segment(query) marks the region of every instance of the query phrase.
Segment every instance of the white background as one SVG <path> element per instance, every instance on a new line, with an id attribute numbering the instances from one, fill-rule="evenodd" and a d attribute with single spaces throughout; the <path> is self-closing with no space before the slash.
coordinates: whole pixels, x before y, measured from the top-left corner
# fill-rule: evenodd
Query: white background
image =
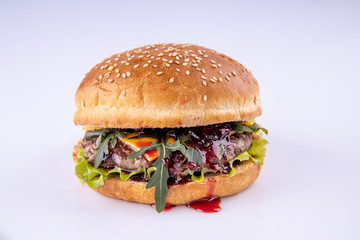
<path id="1" fill-rule="evenodd" d="M 0 1 L 0 153 L 1 165 L 0 184 L 0 239 L 174 239 L 359 239 L 360 207 L 359 107 L 360 73 L 360 3 L 356 1 L 194 1 L 62 1 L 57 3 L 28 1 Z M 251 187 L 240 194 L 222 200 L 222 212 L 215 214 L 202 214 L 185 207 L 178 207 L 169 212 L 159 214 L 149 206 L 115 200 L 101 196 L 86 187 L 82 188 L 74 173 L 71 153 L 74 144 L 83 136 L 83 131 L 72 123 L 72 116 L 75 111 L 74 100 L 75 90 L 86 72 L 94 65 L 109 55 L 145 44 L 165 42 L 188 42 L 206 46 L 224 53 L 238 60 L 251 70 L 260 84 L 263 114 L 257 121 L 270 131 L 267 157 L 260 177 Z"/>

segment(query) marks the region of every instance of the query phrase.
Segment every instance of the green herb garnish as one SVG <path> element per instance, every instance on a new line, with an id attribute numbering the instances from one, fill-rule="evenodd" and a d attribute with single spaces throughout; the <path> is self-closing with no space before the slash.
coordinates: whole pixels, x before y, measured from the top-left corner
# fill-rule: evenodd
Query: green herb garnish
<path id="1" fill-rule="evenodd" d="M 243 133 L 246 132 L 250 133 L 257 132 L 260 128 L 265 134 L 269 134 L 268 133 L 267 129 L 263 128 L 258 124 L 254 122 L 252 125 L 248 125 L 244 124 L 241 122 L 235 122 L 233 125 L 233 130 L 239 133 Z"/>
<path id="2" fill-rule="evenodd" d="M 153 165 L 156 169 L 146 186 L 147 189 L 155 186 L 155 204 L 157 212 L 161 212 L 165 208 L 166 202 L 166 196 L 169 191 L 167 186 L 167 182 L 169 175 L 168 168 L 163 164 L 163 159 L 168 158 L 171 152 L 179 151 L 186 155 L 186 150 L 185 146 L 181 144 L 179 140 L 178 140 L 172 144 L 168 142 L 164 143 L 158 143 L 152 142 L 151 145 L 142 147 L 140 150 L 131 154 L 126 158 L 132 159 L 140 156 L 146 152 L 153 149 L 157 149 L 159 151 L 159 155 L 157 159 Z"/>
<path id="3" fill-rule="evenodd" d="M 101 163 L 103 159 L 104 155 L 109 153 L 109 142 L 111 142 L 113 148 L 114 147 L 115 147 L 118 138 L 124 138 L 125 136 L 124 134 L 120 132 L 116 129 L 106 128 L 102 129 L 101 129 L 90 131 L 88 131 L 85 135 L 85 139 L 89 140 L 95 137 L 97 137 L 96 144 L 96 154 L 94 158 L 94 167 L 97 168 Z"/>

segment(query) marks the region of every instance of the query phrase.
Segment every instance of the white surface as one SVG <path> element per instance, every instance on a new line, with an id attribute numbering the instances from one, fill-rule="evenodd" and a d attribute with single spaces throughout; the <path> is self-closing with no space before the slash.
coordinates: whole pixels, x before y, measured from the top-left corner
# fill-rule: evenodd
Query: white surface
<path id="1" fill-rule="evenodd" d="M 0 104 L 1 148 L 0 239 L 153 239 L 303 239 L 359 239 L 360 166 L 359 149 L 359 120 L 360 4 L 356 1 L 301 1 L 297 2 L 184 1 L 171 2 L 149 1 L 141 3 L 96 1 L 86 2 L 65 1 L 61 3 L 37 2 L 2 2 L 0 4 L 0 67 L 1 85 Z M 84 132 L 72 124 L 72 115 L 75 111 L 74 96 L 77 86 L 90 68 L 108 55 L 145 44 L 159 42 L 189 42 L 201 44 L 227 54 L 240 61 L 251 70 L 260 83 L 264 115 L 257 121 L 270 130 L 268 152 L 262 174 L 255 184 L 241 194 L 222 200 L 222 212 L 215 214 L 203 214 L 179 206 L 168 213 L 158 214 L 149 206 L 119 201 L 100 196 L 87 187 L 82 188 L 74 175 L 71 153 L 74 144 Z"/>

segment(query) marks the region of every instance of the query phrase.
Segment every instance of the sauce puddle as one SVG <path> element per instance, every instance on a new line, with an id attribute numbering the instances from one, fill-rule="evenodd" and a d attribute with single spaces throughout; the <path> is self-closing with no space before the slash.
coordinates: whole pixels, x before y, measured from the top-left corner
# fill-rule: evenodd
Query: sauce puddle
<path id="1" fill-rule="evenodd" d="M 166 212 L 169 211 L 174 208 L 176 207 L 176 205 L 168 204 L 166 204 L 164 210 L 162 211 Z M 150 203 L 151 207 L 155 208 L 155 204 L 151 204 Z"/>
<path id="2" fill-rule="evenodd" d="M 210 197 L 208 197 L 197 200 L 191 202 L 186 204 L 186 205 L 188 208 L 192 208 L 200 212 L 206 213 L 210 213 L 219 212 L 221 209 L 220 204 L 221 200 L 220 197 L 214 196 Z"/>

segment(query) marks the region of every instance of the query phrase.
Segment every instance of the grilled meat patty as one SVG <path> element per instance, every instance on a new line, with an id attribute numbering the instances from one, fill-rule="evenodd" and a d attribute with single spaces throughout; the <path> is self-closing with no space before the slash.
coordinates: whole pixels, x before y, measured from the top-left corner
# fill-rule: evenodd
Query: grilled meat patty
<path id="1" fill-rule="evenodd" d="M 203 158 L 204 165 L 200 166 L 196 166 L 199 168 L 204 167 L 214 170 L 221 168 L 225 169 L 228 161 L 231 160 L 241 153 L 249 149 L 252 142 L 252 133 L 244 133 L 240 134 L 233 131 L 227 126 L 223 124 L 217 124 L 219 126 L 211 127 L 210 131 L 208 127 L 189 128 L 186 133 L 191 135 L 191 139 L 186 144 L 198 149 Z M 130 146 L 119 139 L 114 147 L 109 143 L 109 153 L 104 155 L 103 160 L 99 167 L 110 169 L 117 167 L 127 171 L 134 171 L 142 167 L 149 167 L 154 163 L 149 161 L 145 157 L 141 156 L 134 159 L 128 159 L 127 156 L 136 151 Z M 178 176 L 187 169 L 188 163 L 183 154 L 179 152 L 176 152 L 171 154 L 167 163 L 166 164 L 169 170 L 170 176 Z M 96 154 L 96 137 L 89 140 L 84 138 L 82 142 L 82 146 L 84 150 L 85 156 L 90 163 L 94 163 L 94 158 Z M 223 146 L 224 150 L 224 154 L 220 159 L 218 155 L 221 143 Z M 138 130 L 142 134 L 154 134 L 154 132 L 146 133 L 142 130 Z M 163 131 L 157 132 L 158 136 L 162 135 Z M 205 128 L 205 130 L 198 128 Z"/>

